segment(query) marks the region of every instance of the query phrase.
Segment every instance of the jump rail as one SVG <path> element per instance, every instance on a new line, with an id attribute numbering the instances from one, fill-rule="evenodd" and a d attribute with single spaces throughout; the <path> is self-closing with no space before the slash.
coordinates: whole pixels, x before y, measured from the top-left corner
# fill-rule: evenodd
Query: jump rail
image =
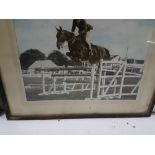
<path id="1" fill-rule="evenodd" d="M 58 67 L 49 69 L 43 68 L 45 69 L 38 69 L 41 71 L 42 79 L 42 93 L 38 95 L 62 94 L 70 94 L 71 92 L 82 91 L 80 92 L 86 91 L 90 91 L 90 96 L 87 98 L 92 99 L 108 99 L 117 98 L 121 99 L 124 96 L 133 96 L 137 95 L 137 90 L 140 84 L 140 81 L 142 76 L 143 68 L 143 64 L 129 64 L 128 65 L 126 61 L 105 61 L 101 60 L 99 66 L 100 64 L 99 69 L 95 64 L 90 67 L 67 67 L 69 68 L 63 67 Z M 51 80 L 51 84 L 50 84 L 48 89 L 47 90 L 47 85 L 45 80 L 47 77 L 47 73 Z M 136 83 L 127 83 L 129 78 L 132 82 L 131 78 L 133 78 L 135 82 Z M 124 89 L 130 90 L 128 92 L 124 92 Z"/>

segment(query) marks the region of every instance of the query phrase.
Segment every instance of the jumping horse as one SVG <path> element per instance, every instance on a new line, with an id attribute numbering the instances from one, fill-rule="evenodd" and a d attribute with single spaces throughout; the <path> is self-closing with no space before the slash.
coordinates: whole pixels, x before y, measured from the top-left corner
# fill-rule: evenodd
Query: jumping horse
<path id="1" fill-rule="evenodd" d="M 92 53 L 90 56 L 90 52 L 89 50 L 82 39 L 81 35 L 75 36 L 75 34 L 66 30 L 63 30 L 61 26 L 60 25 L 60 29 L 56 28 L 57 32 L 56 36 L 57 40 L 57 48 L 59 49 L 64 47 L 64 43 L 66 42 L 68 43 L 68 47 L 70 52 L 68 52 L 65 54 L 71 58 L 71 59 L 76 60 L 85 61 L 89 61 L 91 64 L 98 63 L 101 59 L 106 60 L 110 60 L 111 58 L 109 50 L 103 47 L 92 44 L 91 45 Z"/>

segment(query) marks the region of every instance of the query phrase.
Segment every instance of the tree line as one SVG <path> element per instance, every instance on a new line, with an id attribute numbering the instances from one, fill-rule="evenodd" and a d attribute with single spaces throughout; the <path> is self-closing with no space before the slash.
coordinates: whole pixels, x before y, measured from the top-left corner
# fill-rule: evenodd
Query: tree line
<path id="1" fill-rule="evenodd" d="M 42 52 L 40 50 L 36 49 L 29 49 L 20 54 L 20 58 L 21 68 L 24 70 L 28 69 L 35 61 L 40 60 L 50 60 L 56 64 L 58 66 L 73 66 L 80 65 L 82 64 L 78 61 L 75 61 L 68 59 L 66 55 L 57 50 L 54 50 L 47 56 Z"/>

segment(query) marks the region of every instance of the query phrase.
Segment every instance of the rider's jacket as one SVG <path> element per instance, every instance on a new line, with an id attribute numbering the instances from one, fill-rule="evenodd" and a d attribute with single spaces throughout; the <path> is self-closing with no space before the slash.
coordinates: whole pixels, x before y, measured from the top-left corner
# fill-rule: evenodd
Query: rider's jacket
<path id="1" fill-rule="evenodd" d="M 72 30 L 72 32 L 74 32 L 76 28 L 76 26 L 79 30 L 78 29 L 79 34 L 84 33 L 82 32 L 86 33 L 94 28 L 89 24 L 86 23 L 86 20 L 82 19 L 73 19 Z"/>

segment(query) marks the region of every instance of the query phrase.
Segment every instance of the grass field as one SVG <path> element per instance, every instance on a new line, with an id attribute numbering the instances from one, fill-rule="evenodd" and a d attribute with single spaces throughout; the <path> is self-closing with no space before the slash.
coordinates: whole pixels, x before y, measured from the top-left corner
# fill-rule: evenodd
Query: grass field
<path id="1" fill-rule="evenodd" d="M 32 101 L 47 100 L 83 100 L 90 97 L 90 91 L 88 90 L 81 92 L 82 91 L 76 92 L 71 92 L 68 94 L 57 94 L 45 95 L 39 96 L 38 94 L 42 93 L 42 84 L 41 86 L 42 79 L 37 77 L 24 77 L 24 84 L 26 92 L 26 96 L 28 101 Z M 136 84 L 139 80 L 139 78 L 125 78 L 124 84 Z M 124 96 L 120 99 L 131 100 L 135 100 L 136 98 L 136 94 L 135 96 L 129 95 L 128 96 Z M 46 79 L 46 90 L 48 90 L 51 83 L 52 83 L 51 79 L 47 78 Z M 123 93 L 130 93 L 132 88 L 126 87 L 124 88 L 123 89 Z M 110 88 L 108 92 L 109 94 L 112 93 L 114 88 Z M 94 98 L 96 95 L 96 88 L 94 91 Z M 118 84 L 120 84 L 121 80 L 119 78 L 118 80 Z M 116 90 L 116 92 L 119 92 L 119 86 Z M 109 84 L 110 80 L 110 78 L 108 82 L 108 79 L 106 84 Z M 119 99 L 117 98 L 110 98 L 113 99 Z M 135 92 L 136 92 L 139 90 L 137 89 Z M 104 98 L 103 99 L 104 101 Z"/>

